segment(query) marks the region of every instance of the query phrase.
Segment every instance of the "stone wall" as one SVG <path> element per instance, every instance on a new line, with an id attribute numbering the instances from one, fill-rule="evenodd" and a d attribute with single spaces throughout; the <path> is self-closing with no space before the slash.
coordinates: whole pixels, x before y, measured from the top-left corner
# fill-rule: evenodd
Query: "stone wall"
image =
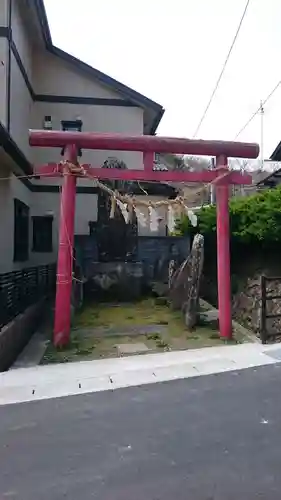
<path id="1" fill-rule="evenodd" d="M 155 278 L 161 279 L 166 277 L 169 261 L 174 260 L 181 262 L 187 257 L 190 251 L 190 241 L 189 237 L 149 236 L 139 236 L 137 240 L 137 253 L 135 262 L 142 263 L 143 271 L 144 281 L 149 281 Z M 98 253 L 98 249 L 95 235 L 87 236 L 75 236 L 75 253 L 77 261 L 81 267 L 83 274 L 87 279 L 93 277 L 97 273 Z"/>
<path id="2" fill-rule="evenodd" d="M 145 280 L 149 281 L 154 279 L 161 280 L 165 280 L 168 276 L 168 266 L 170 260 L 174 260 L 180 263 L 184 261 L 190 252 L 190 241 L 188 237 L 184 237 L 154 236 L 145 236 L 141 237 L 138 237 L 138 260 L 143 263 Z"/>

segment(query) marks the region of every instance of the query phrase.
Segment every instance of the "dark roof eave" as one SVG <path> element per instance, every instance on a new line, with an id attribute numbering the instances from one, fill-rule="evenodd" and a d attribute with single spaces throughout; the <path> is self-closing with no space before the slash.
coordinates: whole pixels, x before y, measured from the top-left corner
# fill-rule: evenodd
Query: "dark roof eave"
<path id="1" fill-rule="evenodd" d="M 275 161 L 276 162 L 281 161 L 281 143 L 280 141 L 271 155 L 270 158 L 271 161 Z M 261 185 L 266 184 L 269 179 L 274 178 L 275 174 L 281 171 L 281 168 L 271 173 L 266 177 L 260 181 L 255 184 L 257 185 Z"/>
<path id="2" fill-rule="evenodd" d="M 155 135 L 159 124 L 165 112 L 165 109 L 161 107 L 159 108 L 161 108 L 158 112 L 151 126 L 150 130 L 149 135 Z"/>
<path id="3" fill-rule="evenodd" d="M 271 173 L 263 179 L 256 183 L 257 186 L 260 185 L 266 184 L 270 179 L 273 179 L 277 176 L 275 175 L 281 172 L 281 168 L 277 170 L 276 171 Z M 278 161 L 280 160 L 275 160 Z"/>
<path id="4" fill-rule="evenodd" d="M 275 161 L 281 161 L 281 142 L 279 142 L 279 143 L 273 152 L 270 157 L 270 160 Z"/>

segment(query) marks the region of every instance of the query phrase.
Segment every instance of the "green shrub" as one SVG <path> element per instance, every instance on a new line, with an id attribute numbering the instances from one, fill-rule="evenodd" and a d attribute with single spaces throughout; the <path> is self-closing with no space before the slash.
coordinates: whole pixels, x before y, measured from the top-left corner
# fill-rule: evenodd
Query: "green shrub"
<path id="1" fill-rule="evenodd" d="M 234 243 L 241 243 L 249 245 L 254 245 L 270 246 L 275 243 L 281 243 L 281 185 L 280 187 L 268 190 L 246 197 L 232 198 L 229 205 L 230 215 L 230 219 L 231 237 Z M 198 231 L 206 237 L 212 240 L 216 233 L 216 207 L 214 206 L 204 207 L 197 212 L 198 220 L 198 227 L 193 229 L 186 215 L 177 222 L 176 232 L 180 234 L 191 234 Z"/>

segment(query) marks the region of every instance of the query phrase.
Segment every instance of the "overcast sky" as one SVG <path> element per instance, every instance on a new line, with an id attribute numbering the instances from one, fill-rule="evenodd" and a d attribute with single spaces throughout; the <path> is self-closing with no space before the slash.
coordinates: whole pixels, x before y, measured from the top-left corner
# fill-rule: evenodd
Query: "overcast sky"
<path id="1" fill-rule="evenodd" d="M 46 8 L 54 44 L 161 104 L 167 110 L 157 132 L 163 135 L 184 136 L 189 137 L 193 135 L 216 82 L 245 6 L 247 0 L 49 0 L 45 0 Z M 199 133 L 200 138 L 232 139 L 281 78 L 280 54 L 281 50 L 281 0 L 251 0 L 241 31 L 225 72 L 218 91 Z M 265 157 L 270 155 L 281 138 L 281 85 L 265 107 L 264 124 L 264 143 Z M 240 140 L 252 140 L 260 142 L 260 116 L 258 115 L 240 136 Z"/>

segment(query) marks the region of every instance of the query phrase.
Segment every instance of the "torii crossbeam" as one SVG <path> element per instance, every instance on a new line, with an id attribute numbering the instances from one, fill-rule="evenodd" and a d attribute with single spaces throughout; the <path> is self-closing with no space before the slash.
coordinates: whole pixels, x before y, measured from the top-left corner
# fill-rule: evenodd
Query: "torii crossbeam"
<path id="1" fill-rule="evenodd" d="M 182 138 L 172 138 L 153 136 L 130 136 L 118 134 L 104 134 L 85 132 L 31 130 L 29 134 L 31 146 L 64 148 L 64 161 L 57 164 L 47 164 L 35 168 L 35 173 L 39 175 L 63 176 L 64 180 L 62 187 L 59 243 L 57 273 L 57 283 L 54 332 L 54 342 L 56 346 L 63 346 L 69 342 L 70 332 L 72 276 L 76 182 L 77 177 L 82 177 L 86 175 L 94 179 L 112 179 L 165 182 L 192 182 L 213 183 L 216 189 L 217 211 L 217 263 L 219 320 L 220 336 L 226 339 L 230 339 L 232 335 L 231 290 L 230 278 L 229 217 L 229 185 L 234 184 L 248 185 L 252 183 L 251 176 L 228 170 L 228 157 L 247 158 L 257 158 L 259 153 L 259 145 L 251 143 L 193 140 Z M 135 170 L 103 169 L 86 164 L 78 164 L 78 152 L 80 148 L 104 150 L 138 151 L 144 153 L 144 170 Z M 153 171 L 153 160 L 155 152 L 160 153 L 203 155 L 216 157 L 216 169 L 201 172 Z"/>

